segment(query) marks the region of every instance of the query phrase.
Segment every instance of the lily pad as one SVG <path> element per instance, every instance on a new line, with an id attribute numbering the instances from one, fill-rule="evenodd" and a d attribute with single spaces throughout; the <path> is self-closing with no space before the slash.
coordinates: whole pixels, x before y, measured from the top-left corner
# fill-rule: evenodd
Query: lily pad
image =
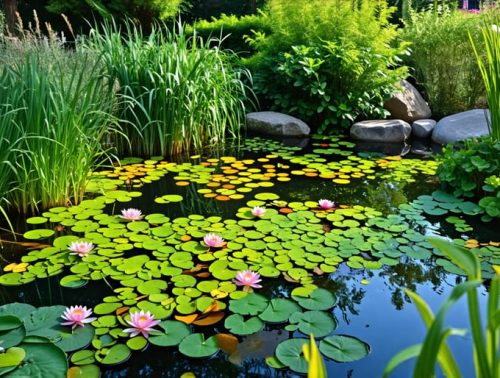
<path id="1" fill-rule="evenodd" d="M 265 324 L 257 317 L 252 317 L 246 320 L 239 314 L 233 314 L 226 318 L 224 325 L 231 333 L 238 335 L 248 335 L 256 333 L 262 330 Z"/>
<path id="2" fill-rule="evenodd" d="M 268 300 L 263 296 L 255 293 L 251 293 L 240 299 L 230 300 L 229 305 L 229 309 L 234 313 L 242 315 L 251 315 L 253 316 L 257 315 L 265 310 L 268 304 Z"/>
<path id="3" fill-rule="evenodd" d="M 321 288 L 317 288 L 312 291 L 308 293 L 301 292 L 296 290 L 292 291 L 292 298 L 297 301 L 299 305 L 306 309 L 311 310 L 327 310 L 331 308 L 335 305 L 337 301 L 337 297 L 332 293 L 325 289 Z"/>
<path id="4" fill-rule="evenodd" d="M 200 333 L 194 333 L 184 338 L 179 345 L 179 351 L 183 354 L 189 357 L 198 358 L 202 358 L 209 357 L 213 355 L 219 351 L 219 346 L 215 335 L 205 339 L 204 335 Z"/>
<path id="5" fill-rule="evenodd" d="M 162 346 L 173 346 L 177 345 L 187 336 L 191 333 L 190 328 L 185 324 L 181 322 L 177 321 L 170 320 L 166 320 L 161 322 L 158 326 L 164 330 L 163 334 L 158 332 L 152 333 L 149 339 L 150 343 L 155 345 Z"/>
<path id="6" fill-rule="evenodd" d="M 298 338 L 289 339 L 282 342 L 277 346 L 276 351 L 276 357 L 279 361 L 282 364 L 289 367 L 290 369 L 294 371 L 302 374 L 306 374 L 308 370 L 308 364 L 303 355 L 303 345 L 307 344 L 310 341 L 308 339 Z"/>
<path id="7" fill-rule="evenodd" d="M 294 302 L 290 300 L 286 299 L 279 298 L 275 298 L 270 301 L 268 305 L 263 312 L 259 314 L 259 318 L 266 322 L 273 323 L 280 323 L 288 321 L 288 320 L 292 314 L 301 310 L 299 306 Z"/>
<path id="8" fill-rule="evenodd" d="M 352 336 L 346 336 L 334 335 L 321 340 L 320 343 L 319 350 L 326 356 L 338 362 L 350 362 L 358 360 L 367 356 L 370 352 L 370 348 L 368 344 Z"/>

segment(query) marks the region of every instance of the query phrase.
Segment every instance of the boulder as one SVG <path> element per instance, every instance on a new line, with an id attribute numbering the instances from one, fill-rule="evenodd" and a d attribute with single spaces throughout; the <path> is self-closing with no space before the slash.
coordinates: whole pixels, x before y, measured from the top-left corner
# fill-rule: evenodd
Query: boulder
<path id="1" fill-rule="evenodd" d="M 489 116 L 489 111 L 485 111 L 484 109 L 475 109 L 448 116 L 440 120 L 436 125 L 431 136 L 433 141 L 442 145 L 452 142 L 461 141 L 470 138 L 475 138 L 488 135 L 490 133 L 486 116 Z"/>
<path id="2" fill-rule="evenodd" d="M 431 119 L 421 119 L 413 122 L 411 128 L 412 126 L 412 134 L 417 137 L 424 138 L 426 138 L 431 135 L 432 132 L 436 124 L 436 121 Z"/>
<path id="3" fill-rule="evenodd" d="M 355 123 L 351 126 L 350 133 L 351 137 L 357 140 L 379 142 L 403 142 L 411 135 L 411 126 L 406 122 L 402 120 L 390 119 L 388 120 L 368 120 Z"/>
<path id="4" fill-rule="evenodd" d="M 428 105 L 415 87 L 405 80 L 400 82 L 402 90 L 394 94 L 392 98 L 385 102 L 384 106 L 390 113 L 392 118 L 403 120 L 410 123 L 416 120 L 430 118 L 431 114 L 431 110 Z"/>
<path id="5" fill-rule="evenodd" d="M 293 137 L 310 135 L 310 128 L 306 123 L 297 118 L 281 113 L 269 111 L 262 112 L 254 112 L 246 114 L 246 122 L 248 130 L 269 135 L 286 136 Z"/>

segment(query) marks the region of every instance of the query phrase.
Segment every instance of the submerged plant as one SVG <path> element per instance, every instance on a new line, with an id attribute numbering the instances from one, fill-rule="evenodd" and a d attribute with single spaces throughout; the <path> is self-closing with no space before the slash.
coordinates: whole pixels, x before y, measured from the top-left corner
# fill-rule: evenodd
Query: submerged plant
<path id="1" fill-rule="evenodd" d="M 78 326 L 83 327 L 87 323 L 93 322 L 98 318 L 94 317 L 90 317 L 92 310 L 87 308 L 86 306 L 77 306 L 73 306 L 66 308 L 66 309 L 61 317 L 66 321 L 61 323 L 62 326 L 71 325 L 73 330 Z"/>
<path id="2" fill-rule="evenodd" d="M 123 330 L 127 333 L 130 333 L 130 337 L 134 337 L 141 334 L 147 339 L 150 331 L 156 331 L 152 328 L 161 322 L 158 320 L 154 320 L 154 316 L 149 311 L 145 311 L 141 310 L 140 312 L 134 312 L 130 314 L 130 320 L 126 322 L 133 327 Z"/>
<path id="3" fill-rule="evenodd" d="M 80 257 L 86 257 L 94 247 L 94 244 L 91 242 L 80 241 L 76 241 L 71 243 L 67 248 L 71 251 L 70 255 L 77 255 Z"/>
<path id="4" fill-rule="evenodd" d="M 262 286 L 258 284 L 258 283 L 262 281 L 260 278 L 260 274 L 259 274 L 250 270 L 245 270 L 247 271 L 239 272 L 237 273 L 235 279 L 232 281 L 238 286 L 244 286 L 244 289 L 249 290 L 247 289 L 254 288 L 262 288 Z"/>

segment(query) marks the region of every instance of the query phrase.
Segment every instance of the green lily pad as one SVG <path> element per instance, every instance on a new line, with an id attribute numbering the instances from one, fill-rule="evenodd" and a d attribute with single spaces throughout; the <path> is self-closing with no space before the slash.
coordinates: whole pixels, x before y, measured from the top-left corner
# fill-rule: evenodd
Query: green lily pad
<path id="1" fill-rule="evenodd" d="M 306 374 L 308 370 L 308 364 L 303 355 L 303 345 L 308 344 L 309 340 L 300 338 L 295 338 L 293 339 L 289 339 L 282 342 L 277 346 L 275 354 L 280 363 L 288 367 L 294 371 L 302 374 Z"/>
<path id="2" fill-rule="evenodd" d="M 179 345 L 179 351 L 183 354 L 189 357 L 198 358 L 202 358 L 209 357 L 213 355 L 219 351 L 219 347 L 216 336 L 212 336 L 207 339 L 205 339 L 204 335 L 200 333 L 194 333 L 184 338 Z"/>
<path id="3" fill-rule="evenodd" d="M 54 230 L 46 229 L 38 229 L 34 230 L 28 231 L 23 234 L 24 239 L 35 240 L 44 239 L 54 235 L 55 231 Z"/>
<path id="4" fill-rule="evenodd" d="M 157 332 L 151 334 L 149 341 L 152 344 L 160 346 L 173 346 L 177 345 L 187 336 L 191 333 L 190 328 L 185 324 L 181 322 L 177 321 L 170 320 L 166 320 L 161 322 L 158 326 L 165 331 L 161 334 Z"/>
<path id="5" fill-rule="evenodd" d="M 2 374 L 12 370 L 18 366 L 24 359 L 26 354 L 24 349 L 17 347 L 11 347 L 4 352 L 0 354 L 0 367 Z M 11 369 L 5 369 L 7 368 L 13 368 Z"/>
<path id="6" fill-rule="evenodd" d="M 268 304 L 268 300 L 263 296 L 258 294 L 251 293 L 240 299 L 236 299 L 230 300 L 229 305 L 229 309 L 234 313 L 242 315 L 250 315 L 254 316 L 260 313 L 265 310 Z"/>
<path id="7" fill-rule="evenodd" d="M 65 377 L 68 366 L 65 353 L 58 347 L 50 343 L 22 343 L 18 346 L 25 351 L 26 355 L 24 359 L 24 363 L 15 370 L 10 373 L 8 377 L 37 377 L 42 378 Z"/>
<path id="8" fill-rule="evenodd" d="M 294 324 L 298 324 L 298 330 L 306 335 L 312 334 L 316 337 L 323 337 L 331 333 L 335 329 L 337 325 L 335 321 L 331 315 L 326 312 L 322 311 L 307 311 L 303 313 L 301 312 L 295 312 L 290 318 L 290 323 Z"/>
<path id="9" fill-rule="evenodd" d="M 368 344 L 354 337 L 334 335 L 321 340 L 320 343 L 319 350 L 326 356 L 338 362 L 350 362 L 358 360 L 367 356 L 370 352 L 370 348 Z"/>
<path id="10" fill-rule="evenodd" d="M 327 310 L 331 308 L 335 305 L 337 301 L 337 297 L 332 293 L 325 289 L 321 288 L 317 288 L 307 294 L 296 290 L 292 291 L 292 298 L 297 301 L 299 305 L 306 309 L 311 310 Z"/>
<path id="11" fill-rule="evenodd" d="M 95 352 L 90 350 L 81 350 L 72 354 L 71 358 L 70 359 L 71 363 L 77 365 L 84 365 L 91 364 L 95 362 L 95 360 L 94 356 Z"/>
<path id="12" fill-rule="evenodd" d="M 232 333 L 238 335 L 248 335 L 256 333 L 260 331 L 264 328 L 264 322 L 257 317 L 252 317 L 246 320 L 239 314 L 233 314 L 228 317 L 225 320 L 224 326 Z"/>
<path id="13" fill-rule="evenodd" d="M 107 365 L 112 365 L 119 364 L 125 362 L 129 358 L 131 354 L 131 350 L 127 346 L 123 344 L 115 344 L 109 348 L 105 348 L 97 351 L 96 356 L 96 360 L 102 364 Z"/>
<path id="14" fill-rule="evenodd" d="M 291 315 L 301 310 L 299 306 L 294 302 L 290 300 L 286 299 L 279 298 L 275 298 L 270 301 L 268 305 L 263 312 L 259 314 L 259 318 L 266 322 L 271 323 L 280 323 L 288 321 Z"/>

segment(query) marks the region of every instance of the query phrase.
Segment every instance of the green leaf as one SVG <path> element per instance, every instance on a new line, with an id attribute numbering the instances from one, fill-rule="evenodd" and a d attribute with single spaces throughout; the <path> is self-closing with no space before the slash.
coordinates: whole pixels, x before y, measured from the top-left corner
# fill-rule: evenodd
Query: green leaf
<path id="1" fill-rule="evenodd" d="M 183 354 L 189 357 L 198 358 L 210 357 L 219 351 L 219 348 L 216 336 L 212 336 L 207 339 L 205 339 L 203 334 L 199 333 L 194 333 L 184 338 L 181 342 L 179 346 L 179 351 Z"/>
<path id="2" fill-rule="evenodd" d="M 5 315 L 7 316 L 0 316 L 0 332 L 2 331 L 6 331 L 14 329 L 19 327 L 22 326 L 23 322 L 17 317 L 9 315 Z"/>
<path id="3" fill-rule="evenodd" d="M 259 318 L 266 322 L 271 323 L 279 323 L 286 322 L 292 314 L 301 310 L 299 306 L 294 302 L 290 300 L 280 298 L 276 298 L 271 300 L 265 310 L 260 314 L 259 313 Z"/>
<path id="4" fill-rule="evenodd" d="M 150 334 L 149 342 L 152 344 L 165 347 L 178 345 L 183 339 L 191 333 L 190 328 L 185 324 L 178 321 L 168 320 L 160 322 L 159 327 L 166 331 L 163 333 L 155 332 Z"/>
<path id="5" fill-rule="evenodd" d="M 294 313 L 290 318 L 290 323 L 294 324 L 297 323 L 299 331 L 306 335 L 312 334 L 316 337 L 323 337 L 331 333 L 335 329 L 337 325 L 335 321 L 331 315 L 326 312 L 322 311 L 307 311 L 303 313 L 299 312 Z"/>
<path id="6" fill-rule="evenodd" d="M 234 300 L 230 300 L 229 305 L 229 309 L 234 313 L 245 315 L 257 315 L 266 309 L 268 304 L 268 300 L 263 296 L 255 293 L 251 293 L 242 298 Z"/>
<path id="7" fill-rule="evenodd" d="M 24 359 L 26 354 L 24 349 L 17 347 L 11 347 L 4 352 L 0 354 L 0 370 L 8 367 L 17 367 Z"/>
<path id="8" fill-rule="evenodd" d="M 341 336 L 333 335 L 321 340 L 319 348 L 324 355 L 338 362 L 350 362 L 358 360 L 367 356 L 370 351 L 369 345 L 362 341 L 354 337 L 348 336 Z"/>
<path id="9" fill-rule="evenodd" d="M 280 363 L 287 366 L 292 370 L 299 373 L 306 374 L 308 370 L 308 365 L 303 355 L 303 345 L 308 345 L 308 340 L 301 338 L 295 338 L 293 339 L 289 339 L 282 342 L 277 346 L 275 354 Z"/>
<path id="10" fill-rule="evenodd" d="M 59 348 L 52 344 L 48 343 L 21 343 L 18 347 L 24 349 L 26 355 L 23 364 L 9 374 L 9 377 L 30 377 L 45 378 L 66 377 L 66 373 L 68 366 L 65 353 Z"/>
<path id="11" fill-rule="evenodd" d="M 417 344 L 406 348 L 397 353 L 395 356 L 393 356 L 386 366 L 383 373 L 384 378 L 388 376 L 393 370 L 404 362 L 418 356 L 420 353 L 423 344 Z"/>
<path id="12" fill-rule="evenodd" d="M 337 301 L 337 297 L 332 293 L 325 289 L 321 288 L 316 288 L 306 296 L 296 295 L 292 291 L 292 298 L 297 301 L 299 305 L 306 309 L 311 310 L 327 310 L 333 307 Z"/>
<path id="13" fill-rule="evenodd" d="M 225 320 L 224 326 L 232 333 L 239 335 L 248 335 L 256 333 L 260 331 L 264 328 L 264 323 L 257 317 L 252 317 L 246 320 L 239 314 L 233 314 L 228 317 Z"/>
<path id="14" fill-rule="evenodd" d="M 478 258 L 468 250 L 466 248 L 455 245 L 449 242 L 444 239 L 436 237 L 429 237 L 428 240 L 434 247 L 438 249 L 450 259 L 455 264 L 466 272 L 470 280 L 481 280 L 481 267 Z"/>

